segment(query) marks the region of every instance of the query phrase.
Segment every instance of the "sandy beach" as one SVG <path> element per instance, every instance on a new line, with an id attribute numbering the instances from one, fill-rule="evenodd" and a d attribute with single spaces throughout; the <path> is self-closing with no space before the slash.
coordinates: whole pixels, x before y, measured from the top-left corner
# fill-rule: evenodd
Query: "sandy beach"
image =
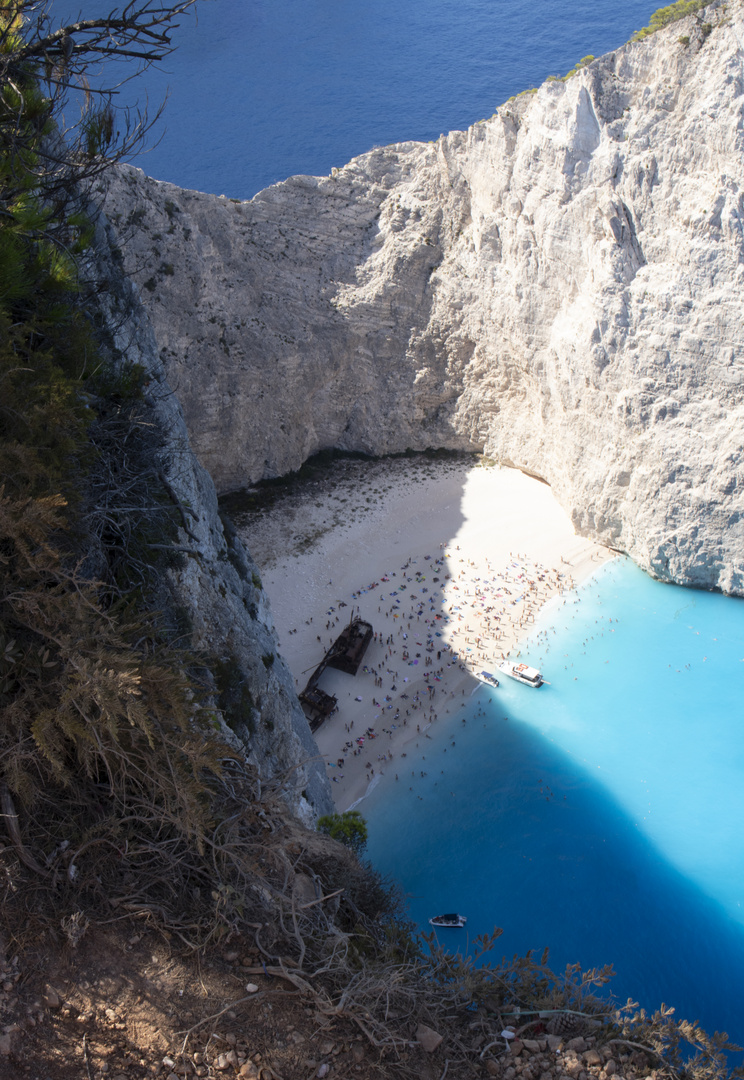
<path id="1" fill-rule="evenodd" d="M 237 517 L 238 528 L 258 563 L 272 606 L 280 647 L 301 692 L 327 648 L 354 614 L 373 624 L 374 636 L 356 676 L 327 668 L 318 686 L 338 699 L 338 710 L 314 732 L 340 812 L 354 805 L 383 777 L 393 780 L 404 775 L 407 750 L 429 736 L 431 725 L 463 708 L 480 683 L 472 672 L 496 671 L 503 658 L 521 656 L 520 646 L 546 601 L 585 579 L 613 553 L 577 535 L 547 485 L 514 469 L 475 463 L 467 458 L 436 460 L 420 457 L 369 462 L 345 461 L 334 463 L 321 478 L 277 498 L 270 510 Z"/>

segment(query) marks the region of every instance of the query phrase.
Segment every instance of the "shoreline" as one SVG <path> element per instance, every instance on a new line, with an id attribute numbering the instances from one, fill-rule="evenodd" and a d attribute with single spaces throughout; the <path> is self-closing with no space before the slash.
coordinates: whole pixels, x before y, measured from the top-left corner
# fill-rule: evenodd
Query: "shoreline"
<path id="1" fill-rule="evenodd" d="M 546 485 L 514 469 L 477 465 L 468 460 L 418 463 L 418 469 L 408 461 L 346 462 L 308 490 L 276 502 L 269 514 L 253 515 L 237 527 L 258 562 L 273 611 L 280 652 L 290 668 L 299 693 L 326 650 L 353 615 L 372 623 L 374 634 L 356 677 L 328 668 L 317 685 L 338 698 L 338 708 L 314 733 L 340 813 L 357 805 L 385 778 L 392 782 L 412 746 L 440 721 L 457 713 L 483 683 L 472 671 L 494 671 L 506 656 L 517 657 L 546 602 L 574 588 L 614 554 L 578 535 Z"/>

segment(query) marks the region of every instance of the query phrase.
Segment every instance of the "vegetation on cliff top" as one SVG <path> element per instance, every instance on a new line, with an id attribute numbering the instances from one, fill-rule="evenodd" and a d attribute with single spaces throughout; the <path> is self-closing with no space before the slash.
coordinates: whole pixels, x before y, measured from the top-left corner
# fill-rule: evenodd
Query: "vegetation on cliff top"
<path id="1" fill-rule="evenodd" d="M 636 32 L 633 40 L 642 40 L 668 25 L 697 12 L 710 5 L 710 0 L 676 0 L 676 2 L 656 10 L 650 18 L 649 25 Z"/>

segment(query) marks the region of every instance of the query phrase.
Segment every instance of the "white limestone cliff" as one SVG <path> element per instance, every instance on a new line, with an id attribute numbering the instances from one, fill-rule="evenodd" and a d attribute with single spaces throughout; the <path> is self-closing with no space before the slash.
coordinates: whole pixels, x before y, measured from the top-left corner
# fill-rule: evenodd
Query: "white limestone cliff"
<path id="1" fill-rule="evenodd" d="M 430 144 L 406 143 L 372 151 L 325 178 L 295 177 L 241 203 L 157 183 L 134 169 L 122 169 L 109 188 L 104 205 L 117 227 L 127 269 L 139 286 L 170 382 L 178 394 L 194 448 L 221 492 L 295 469 L 315 450 L 333 446 L 377 454 L 432 446 L 476 449 L 545 477 L 581 532 L 625 551 L 659 578 L 744 594 L 744 143 L 744 6 L 739 0 L 711 8 L 603 57 L 565 82 L 553 81 L 502 106 L 492 118 Z"/>
<path id="2" fill-rule="evenodd" d="M 215 677 L 214 700 L 223 738 L 257 767 L 259 777 L 278 786 L 293 813 L 310 826 L 320 814 L 332 812 L 333 802 L 324 764 L 296 694 L 293 677 L 278 650 L 269 600 L 262 586 L 259 571 L 230 524 L 220 515 L 214 483 L 192 451 L 181 408 L 160 362 L 152 328 L 132 285 L 122 274 L 111 229 L 103 218 L 98 221 L 96 240 L 83 271 L 89 283 L 95 285 L 98 322 L 106 329 L 102 344 L 115 363 L 140 364 L 148 375 L 146 398 L 150 408 L 148 421 L 161 433 L 161 447 L 154 465 L 184 510 L 185 518 L 179 545 L 184 557 L 162 570 L 160 585 L 150 599 L 152 605 L 178 618 L 189 647 Z"/>

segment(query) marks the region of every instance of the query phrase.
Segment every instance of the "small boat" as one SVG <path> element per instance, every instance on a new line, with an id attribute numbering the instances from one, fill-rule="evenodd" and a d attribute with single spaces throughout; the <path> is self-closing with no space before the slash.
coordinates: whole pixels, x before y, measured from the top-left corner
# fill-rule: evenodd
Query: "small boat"
<path id="1" fill-rule="evenodd" d="M 475 673 L 476 678 L 489 685 L 496 688 L 499 686 L 499 680 L 495 675 L 487 671 L 483 670 L 483 671 Z"/>
<path id="2" fill-rule="evenodd" d="M 538 670 L 524 663 L 517 663 L 507 660 L 499 666 L 499 670 L 505 674 L 525 684 L 536 688 L 541 686 L 545 680 Z"/>
<path id="3" fill-rule="evenodd" d="M 455 913 L 447 913 L 430 918 L 429 922 L 432 926 L 448 928 L 461 928 L 466 924 L 467 920 L 465 916 Z"/>

